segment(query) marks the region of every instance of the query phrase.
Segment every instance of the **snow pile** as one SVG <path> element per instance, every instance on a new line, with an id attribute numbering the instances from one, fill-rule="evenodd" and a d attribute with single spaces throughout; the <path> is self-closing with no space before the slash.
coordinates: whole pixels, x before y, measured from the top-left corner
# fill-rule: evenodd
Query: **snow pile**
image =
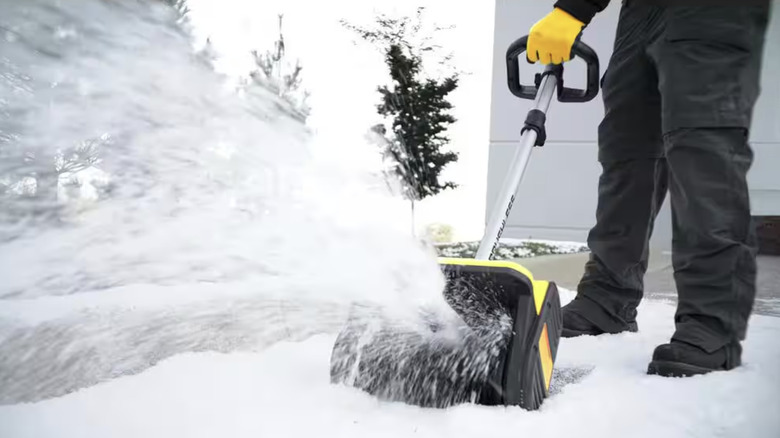
<path id="1" fill-rule="evenodd" d="M 451 438 L 513 434 L 538 437 L 734 437 L 775 438 L 780 430 L 780 399 L 777 394 L 780 377 L 780 348 L 776 341 L 780 333 L 780 319 L 754 316 L 745 346 L 744 365 L 735 371 L 685 379 L 668 379 L 644 374 L 651 350 L 672 332 L 673 306 L 646 301 L 640 308 L 640 333 L 562 340 L 554 381 L 556 392 L 536 413 L 514 408 L 492 408 L 467 404 L 445 410 L 423 409 L 398 403 L 384 403 L 354 389 L 329 384 L 328 361 L 334 337 L 322 334 L 300 342 L 279 343 L 263 351 L 231 354 L 191 353 L 173 357 L 139 375 L 117 379 L 59 398 L 32 404 L 0 407 L 0 436 L 9 438 L 34 437 L 209 437 L 306 437 L 318 435 L 345 437 L 393 437 L 418 436 Z M 573 295 L 564 290 L 564 302 Z"/>

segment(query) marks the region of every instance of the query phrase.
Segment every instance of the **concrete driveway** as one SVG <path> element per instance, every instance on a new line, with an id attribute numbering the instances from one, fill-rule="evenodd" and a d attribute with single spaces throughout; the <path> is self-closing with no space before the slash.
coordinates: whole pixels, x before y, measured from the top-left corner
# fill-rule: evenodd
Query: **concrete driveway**
<path id="1" fill-rule="evenodd" d="M 577 284 L 583 272 L 583 268 L 588 258 L 588 253 L 554 255 L 520 259 L 516 261 L 531 270 L 535 278 L 554 281 L 561 286 L 568 289 L 576 290 Z M 758 265 L 757 295 L 754 309 L 755 313 L 780 317 L 780 256 L 758 256 Z M 664 300 L 676 301 L 676 291 L 674 282 L 671 255 L 664 253 L 652 253 L 645 280 L 646 298 Z"/>

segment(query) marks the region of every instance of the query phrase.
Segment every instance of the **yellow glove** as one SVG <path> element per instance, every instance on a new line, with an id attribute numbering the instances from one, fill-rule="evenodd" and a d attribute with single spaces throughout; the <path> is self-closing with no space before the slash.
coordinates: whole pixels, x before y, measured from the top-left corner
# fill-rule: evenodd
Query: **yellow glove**
<path id="1" fill-rule="evenodd" d="M 552 12 L 536 23 L 530 30 L 527 45 L 527 59 L 534 63 L 538 61 L 544 64 L 558 64 L 570 60 L 572 46 L 581 32 L 585 24 L 561 9 L 555 7 Z"/>

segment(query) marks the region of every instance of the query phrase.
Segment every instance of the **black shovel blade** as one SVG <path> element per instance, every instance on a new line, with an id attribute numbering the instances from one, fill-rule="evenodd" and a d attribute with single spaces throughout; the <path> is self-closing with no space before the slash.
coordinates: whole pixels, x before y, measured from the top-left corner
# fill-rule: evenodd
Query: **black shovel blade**
<path id="1" fill-rule="evenodd" d="M 559 301 L 555 284 L 535 281 L 527 271 L 518 265 L 503 262 L 462 259 L 439 259 L 447 281 L 443 294 L 451 311 L 421 309 L 415 318 L 402 320 L 392 318 L 377 308 L 356 306 L 336 341 L 331 358 L 331 382 L 358 388 L 384 400 L 395 401 L 426 407 L 446 407 L 463 403 L 474 403 L 486 405 L 518 405 L 528 409 L 537 409 L 549 391 L 549 382 L 560 333 Z"/>

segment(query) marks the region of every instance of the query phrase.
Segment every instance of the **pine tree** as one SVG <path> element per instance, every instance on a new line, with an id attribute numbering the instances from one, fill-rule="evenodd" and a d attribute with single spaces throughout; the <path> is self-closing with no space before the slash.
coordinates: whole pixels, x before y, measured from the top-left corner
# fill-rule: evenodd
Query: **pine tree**
<path id="1" fill-rule="evenodd" d="M 446 189 L 458 187 L 454 182 L 441 182 L 439 176 L 446 165 L 457 160 L 457 153 L 441 150 L 450 141 L 445 134 L 447 126 L 457 120 L 448 111 L 453 107 L 446 99 L 447 95 L 457 88 L 457 77 L 448 77 L 441 81 L 420 78 L 421 63 L 419 58 L 405 54 L 401 46 L 393 44 L 389 47 L 385 61 L 388 66 L 393 83 L 392 87 L 382 86 L 378 88 L 383 100 L 377 107 L 379 114 L 391 118 L 393 131 L 390 137 L 386 153 L 390 155 L 395 163 L 394 170 L 403 183 L 406 197 L 413 202 L 435 195 Z"/>
<path id="2" fill-rule="evenodd" d="M 458 74 L 452 74 L 441 79 L 425 78 L 421 54 L 435 51 L 437 47 L 430 43 L 430 38 L 421 35 L 423 6 L 417 9 L 417 22 L 412 23 L 408 16 L 398 19 L 382 15 L 376 18 L 378 27 L 371 29 L 365 29 L 343 22 L 344 26 L 354 31 L 363 39 L 382 49 L 392 85 L 377 87 L 382 102 L 377 105 L 378 114 L 388 119 L 392 127 L 390 132 L 381 125 L 372 127 L 372 131 L 384 137 L 383 153 L 392 160 L 391 171 L 400 181 L 405 198 L 410 200 L 413 212 L 415 202 L 458 186 L 452 181 L 441 181 L 440 174 L 448 164 L 457 161 L 457 153 L 442 150 L 449 142 L 446 132 L 448 126 L 457 120 L 449 113 L 453 107 L 446 97 L 458 87 Z M 443 62 L 450 60 L 448 55 Z"/>

